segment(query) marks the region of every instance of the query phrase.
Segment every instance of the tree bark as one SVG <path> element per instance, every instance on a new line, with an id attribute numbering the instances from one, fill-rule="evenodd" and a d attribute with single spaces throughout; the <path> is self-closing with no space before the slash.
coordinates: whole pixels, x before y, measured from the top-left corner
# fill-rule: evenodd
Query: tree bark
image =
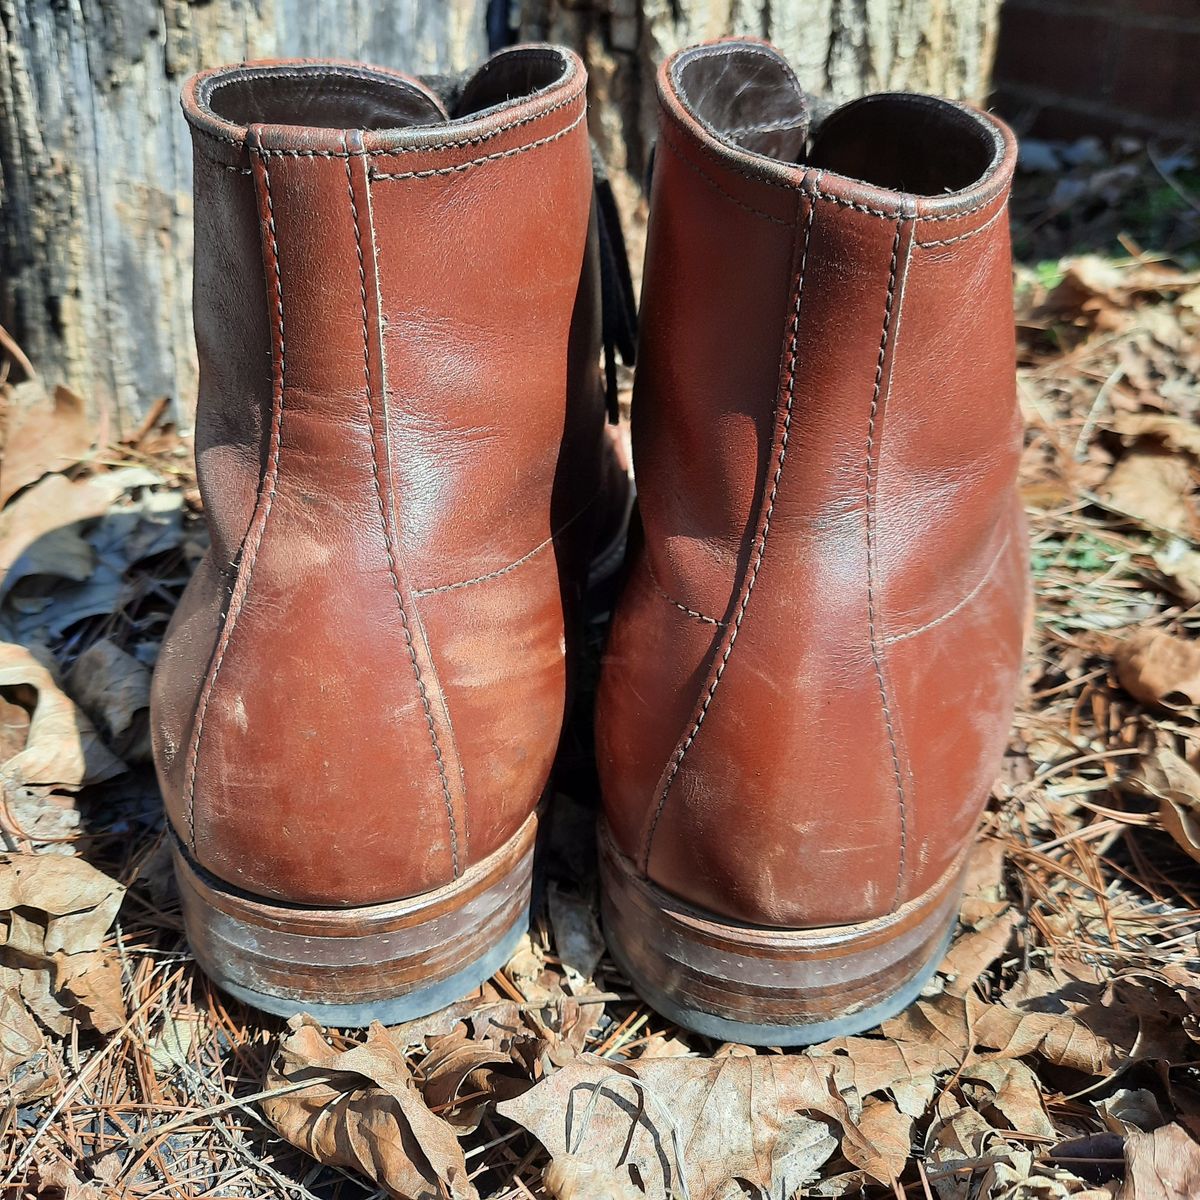
<path id="1" fill-rule="evenodd" d="M 521 33 L 527 39 L 557 41 L 573 45 L 584 55 L 592 80 L 593 130 L 609 163 L 640 179 L 656 129 L 655 72 L 662 59 L 680 47 L 721 36 L 746 35 L 768 39 L 787 56 L 806 90 L 839 103 L 873 91 L 914 90 L 982 103 L 988 93 L 1002 0 L 524 0 Z"/>
<path id="2" fill-rule="evenodd" d="M 196 369 L 191 328 L 191 147 L 177 99 L 182 80 L 198 68 L 255 57 L 332 56 L 395 64 L 412 71 L 461 70 L 487 53 L 486 0 L 219 0 L 208 3 L 166 0 L 0 0 L 0 323 L 13 334 L 32 363 L 51 383 L 66 382 L 111 416 L 118 431 L 131 427 L 160 396 L 180 401 L 185 419 L 195 392 Z"/>
<path id="3" fill-rule="evenodd" d="M 191 408 L 196 372 L 191 326 L 191 151 L 176 97 L 184 77 L 203 66 L 256 57 L 320 55 L 361 59 L 412 71 L 462 71 L 487 53 L 489 6 L 494 20 L 502 0 L 354 0 L 0 0 L 0 320 L 49 382 L 66 382 L 111 415 L 118 432 L 133 426 L 160 396 L 172 398 L 185 425 Z M 986 93 L 1000 0 L 508 0 L 521 37 L 569 43 L 583 54 L 592 75 L 592 127 L 613 170 L 616 190 L 628 217 L 635 213 L 655 120 L 654 70 L 663 56 L 681 45 L 734 32 L 768 37 L 789 55 L 806 87 L 840 100 L 875 89 L 903 87 L 977 99 Z M 630 252 L 641 258 L 635 217 Z"/>

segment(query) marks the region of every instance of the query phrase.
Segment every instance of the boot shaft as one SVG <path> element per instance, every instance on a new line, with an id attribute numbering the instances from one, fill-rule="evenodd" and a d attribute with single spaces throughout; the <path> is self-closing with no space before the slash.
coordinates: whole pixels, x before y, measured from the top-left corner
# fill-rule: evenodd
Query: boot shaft
<path id="1" fill-rule="evenodd" d="M 762 44 L 732 42 L 680 52 L 660 72 L 661 122 L 653 179 L 634 415 L 634 457 L 645 538 L 611 637 L 600 706 L 599 746 L 608 820 L 618 849 L 663 888 L 709 911 L 752 922 L 799 928 L 874 919 L 937 887 L 954 871 L 989 788 L 1008 729 L 1019 655 L 1026 566 L 1014 481 L 1021 433 L 1015 395 L 1007 198 L 1016 152 L 1010 133 L 986 115 L 929 96 L 879 95 L 848 105 L 812 129 L 808 104 L 783 60 Z"/>
<path id="2" fill-rule="evenodd" d="M 202 73 L 185 89 L 184 108 L 194 134 L 196 177 L 196 328 L 201 370 L 196 459 L 213 544 L 177 614 L 155 679 L 156 757 L 174 828 L 197 865 L 252 892 L 296 902 L 369 904 L 449 884 L 504 845 L 529 818 L 546 784 L 565 705 L 565 608 L 579 591 L 600 480 L 604 403 L 599 381 L 599 314 L 584 71 L 575 55 L 547 47 L 509 51 L 488 62 L 448 104 L 422 83 L 393 73 L 341 64 L 290 61 Z"/>

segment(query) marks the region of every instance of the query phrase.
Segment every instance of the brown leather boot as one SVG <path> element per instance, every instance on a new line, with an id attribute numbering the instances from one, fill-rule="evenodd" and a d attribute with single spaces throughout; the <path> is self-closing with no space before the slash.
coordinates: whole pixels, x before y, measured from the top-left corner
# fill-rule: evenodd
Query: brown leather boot
<path id="1" fill-rule="evenodd" d="M 654 171 L 632 436 L 644 535 L 614 621 L 599 699 L 598 750 L 604 797 L 604 917 L 612 950 L 649 1002 L 680 1023 L 720 1039 L 779 1045 L 815 1041 L 871 1027 L 912 1000 L 931 975 L 952 930 L 966 855 L 1009 731 L 1027 604 L 1027 543 L 1015 484 L 1021 429 L 1015 395 L 1009 235 L 1005 211 L 1016 152 L 1010 131 L 987 114 L 922 95 L 878 95 L 844 106 L 811 130 L 807 103 L 786 63 L 767 45 L 735 40 L 676 53 L 660 70 L 661 124 Z"/>
<path id="2" fill-rule="evenodd" d="M 201 376 L 196 438 L 198 476 L 213 541 L 172 622 L 155 676 L 155 756 L 174 836 L 187 932 L 200 965 L 229 992 L 273 1013 L 307 1010 L 328 1023 L 392 1022 L 430 1011 L 466 993 L 501 965 L 525 928 L 537 813 L 565 715 L 567 651 L 590 556 L 617 532 L 602 481 L 606 444 L 599 367 L 600 309 L 583 65 L 570 51 L 534 46 L 497 55 L 445 101 L 423 83 L 389 71 L 331 62 L 300 61 L 229 67 L 197 75 L 182 96 L 194 137 L 196 248 L 195 317 Z"/>

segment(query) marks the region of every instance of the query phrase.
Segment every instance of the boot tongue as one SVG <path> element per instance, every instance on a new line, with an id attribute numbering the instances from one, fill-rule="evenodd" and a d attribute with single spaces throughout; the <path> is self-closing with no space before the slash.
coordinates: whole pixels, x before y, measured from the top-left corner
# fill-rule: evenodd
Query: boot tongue
<path id="1" fill-rule="evenodd" d="M 810 121 L 810 104 L 786 60 L 766 44 L 755 41 L 726 40 L 680 54 L 671 68 L 674 84 L 684 106 L 722 140 L 740 148 L 791 164 L 802 160 Z"/>

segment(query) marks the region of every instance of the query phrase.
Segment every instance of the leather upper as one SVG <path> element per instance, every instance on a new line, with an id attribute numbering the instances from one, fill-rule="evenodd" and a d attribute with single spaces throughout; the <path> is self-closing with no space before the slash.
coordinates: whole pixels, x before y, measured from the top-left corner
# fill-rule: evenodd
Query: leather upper
<path id="1" fill-rule="evenodd" d="M 785 62 L 764 43 L 731 40 L 681 52 L 663 64 L 633 415 L 633 449 L 643 533 L 611 631 L 598 704 L 597 743 L 606 819 L 619 847 L 661 888 L 720 916 L 780 927 L 816 927 L 878 918 L 931 888 L 965 848 L 992 783 L 1010 724 L 1027 598 L 1027 544 L 1015 484 L 1021 433 L 1016 397 L 1007 199 L 1016 153 L 1011 133 L 993 117 L 931 97 L 883 94 L 847 105 L 810 129 L 810 107 Z"/>
<path id="2" fill-rule="evenodd" d="M 600 506 L 605 406 L 598 373 L 599 313 L 584 67 L 570 51 L 536 46 L 499 54 L 466 82 L 450 104 L 419 79 L 350 64 L 306 61 L 253 64 L 205 72 L 189 82 L 182 98 L 194 141 L 196 246 L 195 319 L 201 378 L 196 427 L 197 469 L 213 543 L 184 597 L 164 644 L 153 692 L 156 761 L 174 831 L 203 868 L 253 893 L 309 904 L 363 904 L 411 895 L 450 882 L 512 837 L 541 798 L 557 745 L 567 692 L 566 648 Z"/>

